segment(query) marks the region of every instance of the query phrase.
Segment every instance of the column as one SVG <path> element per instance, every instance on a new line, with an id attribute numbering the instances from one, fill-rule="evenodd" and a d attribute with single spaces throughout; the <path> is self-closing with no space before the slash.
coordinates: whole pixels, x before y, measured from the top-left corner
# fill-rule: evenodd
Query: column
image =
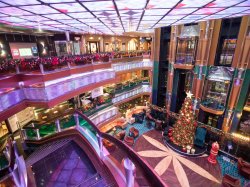
<path id="1" fill-rule="evenodd" d="M 41 138 L 40 135 L 39 129 L 35 129 L 36 135 L 36 139 L 40 140 L 39 139 Z"/>
<path id="2" fill-rule="evenodd" d="M 21 132 L 24 140 L 28 139 L 27 138 L 27 134 L 25 129 L 22 129 Z"/>
<path id="3" fill-rule="evenodd" d="M 79 116 L 76 112 L 74 115 L 74 117 L 76 125 L 76 127 L 79 127 L 80 125 L 79 120 Z"/>
<path id="4" fill-rule="evenodd" d="M 233 84 L 232 88 L 231 93 L 228 100 L 228 108 L 227 108 L 225 117 L 223 121 L 222 130 L 225 132 L 229 132 L 231 125 L 232 120 L 234 112 L 234 107 L 236 104 L 240 90 L 242 82 L 242 80 L 241 80 L 244 69 L 238 69 L 238 74 L 237 72 L 236 78 L 234 78 Z"/>
<path id="5" fill-rule="evenodd" d="M 169 121 L 169 113 L 171 105 L 172 93 L 173 88 L 174 72 L 174 67 L 176 51 L 177 40 L 178 32 L 178 26 L 175 26 L 171 27 L 171 35 L 170 42 L 169 57 L 168 74 L 168 78 L 166 94 L 166 103 L 167 117 L 167 121 Z"/>
<path id="6" fill-rule="evenodd" d="M 154 52 L 153 71 L 153 77 L 152 94 L 152 104 L 157 104 L 157 100 L 158 86 L 158 81 L 159 67 L 160 45 L 161 29 L 162 28 L 156 28 L 154 32 Z"/>
<path id="7" fill-rule="evenodd" d="M 103 140 L 102 142 L 103 139 L 98 133 L 96 134 L 97 138 L 100 152 L 100 156 L 102 159 L 104 155 L 103 152 Z"/>
<path id="8" fill-rule="evenodd" d="M 81 38 L 81 54 L 83 54 L 87 53 L 86 39 L 86 36 L 82 35 Z"/>
<path id="9" fill-rule="evenodd" d="M 127 187 L 134 187 L 135 173 L 136 169 L 134 164 L 133 163 L 129 158 L 125 158 L 124 160 L 124 164 L 123 162 L 125 170 L 126 184 Z"/>
<path id="10" fill-rule="evenodd" d="M 57 132 L 61 132 L 60 121 L 59 119 L 56 119 L 55 123 Z"/>
<path id="11" fill-rule="evenodd" d="M 9 151 L 6 146 L 5 149 L 3 152 L 7 160 L 10 161 L 10 156 Z"/>

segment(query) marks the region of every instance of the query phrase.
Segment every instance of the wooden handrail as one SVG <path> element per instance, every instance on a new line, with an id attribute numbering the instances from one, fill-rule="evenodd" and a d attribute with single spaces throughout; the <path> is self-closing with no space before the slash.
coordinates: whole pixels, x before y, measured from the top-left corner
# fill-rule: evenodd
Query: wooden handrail
<path id="1" fill-rule="evenodd" d="M 167 186 L 163 181 L 156 173 L 151 167 L 150 165 L 143 161 L 143 159 L 131 148 L 127 145 L 125 144 L 121 141 L 110 135 L 106 133 L 101 132 L 89 118 L 81 112 L 77 110 L 76 113 L 77 113 L 93 127 L 100 136 L 108 140 L 113 143 L 118 147 L 127 153 L 127 155 L 131 157 L 133 161 L 137 163 L 144 171 L 148 179 L 149 179 L 153 186 L 157 186 L 162 187 Z"/>

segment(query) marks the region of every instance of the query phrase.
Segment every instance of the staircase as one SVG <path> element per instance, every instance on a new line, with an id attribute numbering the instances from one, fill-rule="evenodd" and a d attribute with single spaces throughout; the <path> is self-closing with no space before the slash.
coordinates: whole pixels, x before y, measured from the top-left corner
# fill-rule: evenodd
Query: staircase
<path id="1" fill-rule="evenodd" d="M 26 167 L 28 167 L 32 165 L 42 159 L 58 149 L 62 147 L 68 143 L 73 139 L 71 138 L 65 138 L 67 139 L 57 140 L 59 141 L 54 141 L 51 143 L 46 144 L 41 146 L 37 148 L 37 150 L 28 157 L 25 162 L 26 162 Z"/>

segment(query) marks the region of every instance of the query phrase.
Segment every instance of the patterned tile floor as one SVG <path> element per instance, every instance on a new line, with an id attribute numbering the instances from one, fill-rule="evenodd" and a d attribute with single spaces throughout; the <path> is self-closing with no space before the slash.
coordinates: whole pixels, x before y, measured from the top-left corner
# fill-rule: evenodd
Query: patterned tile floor
<path id="1" fill-rule="evenodd" d="M 206 159 L 207 155 L 202 156 L 193 158 L 194 157 L 185 157 L 175 152 L 166 146 L 165 145 L 162 138 L 161 131 L 152 130 L 147 132 L 140 136 L 133 147 L 136 152 L 153 168 L 167 185 L 173 187 L 198 187 L 202 186 L 207 187 L 220 187 L 222 178 L 219 164 L 213 165 L 209 163 Z"/>

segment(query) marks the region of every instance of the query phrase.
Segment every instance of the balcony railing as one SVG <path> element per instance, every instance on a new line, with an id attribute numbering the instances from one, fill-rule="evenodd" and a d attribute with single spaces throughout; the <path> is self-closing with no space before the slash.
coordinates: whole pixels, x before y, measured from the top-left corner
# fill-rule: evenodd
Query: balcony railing
<path id="1" fill-rule="evenodd" d="M 124 170 L 123 172 L 122 160 L 127 158 L 131 160 L 133 164 L 135 164 L 136 168 L 135 172 L 136 172 L 135 178 L 133 179 L 138 186 L 144 185 L 151 186 L 157 186 L 161 187 L 165 186 L 164 182 L 161 179 L 149 165 L 143 161 L 137 153 L 131 148 L 119 140 L 116 139 L 110 135 L 105 133 L 100 132 L 100 131 L 93 122 L 90 118 L 88 118 L 79 111 L 76 111 L 70 119 L 74 125 L 69 127 L 68 129 L 73 129 L 81 133 L 89 144 L 100 158 L 103 159 L 104 163 L 109 165 L 108 167 L 116 165 L 116 169 L 117 173 L 123 181 L 119 181 L 126 184 L 127 183 Z M 34 143 L 45 138 L 45 136 L 37 135 L 41 132 L 36 130 L 34 134 L 28 135 L 27 130 L 23 128 L 23 133 L 26 139 L 27 143 L 31 142 Z M 47 139 L 54 138 L 56 134 L 60 134 L 61 130 L 59 125 L 57 125 L 61 123 L 57 121 L 56 124 L 57 124 L 56 129 L 57 129 L 53 135 L 51 134 L 46 137 Z M 108 149 L 108 148 L 104 142 L 110 142 L 109 145 L 113 145 L 115 149 L 114 151 Z M 116 109 L 109 110 L 110 114 Z M 100 117 L 103 115 L 99 115 Z"/>
<path id="2" fill-rule="evenodd" d="M 144 53 L 144 51 L 133 51 L 127 52 L 126 51 L 122 52 L 102 53 L 90 54 L 79 55 L 71 56 L 53 57 L 43 58 L 23 59 L 13 60 L 14 59 L 9 60 L 5 59 L 0 62 L 0 74 L 13 73 L 27 72 L 29 73 L 33 71 L 37 71 L 43 73 L 48 73 L 56 70 L 57 71 L 74 68 L 93 64 L 104 64 L 110 62 L 112 62 L 113 59 L 116 63 L 116 61 L 123 58 L 128 60 L 132 59 L 136 57 L 142 57 Z"/>
<path id="3" fill-rule="evenodd" d="M 143 85 L 139 86 L 133 89 L 126 92 L 123 92 L 119 94 L 115 94 L 114 98 L 112 100 L 113 103 L 115 104 L 127 99 L 135 96 L 138 95 L 145 93 L 151 93 L 152 89 L 150 85 Z"/>
<path id="4" fill-rule="evenodd" d="M 118 72 L 122 71 L 126 71 L 136 69 L 148 68 L 152 68 L 153 66 L 153 62 L 148 60 L 144 60 L 142 61 L 136 62 L 120 63 L 112 64 L 112 69 L 113 67 L 114 71 Z"/>
<path id="5" fill-rule="evenodd" d="M 14 90 L 13 90 L 0 94 L 0 112 L 6 110 L 6 109 L 19 103 L 25 99 L 25 96 L 22 90 L 23 89 L 16 89 Z"/>
<path id="6" fill-rule="evenodd" d="M 58 97 L 87 86 L 89 86 L 92 84 L 100 83 L 107 80 L 114 79 L 115 77 L 115 72 L 111 70 L 100 70 L 89 73 L 78 74 L 63 78 L 58 79 L 51 81 L 44 82 L 44 84 L 36 84 L 31 87 L 26 87 L 19 89 L 14 90 L 0 94 L 0 112 L 5 110 L 11 107 L 16 105 L 22 101 L 49 101 Z"/>

